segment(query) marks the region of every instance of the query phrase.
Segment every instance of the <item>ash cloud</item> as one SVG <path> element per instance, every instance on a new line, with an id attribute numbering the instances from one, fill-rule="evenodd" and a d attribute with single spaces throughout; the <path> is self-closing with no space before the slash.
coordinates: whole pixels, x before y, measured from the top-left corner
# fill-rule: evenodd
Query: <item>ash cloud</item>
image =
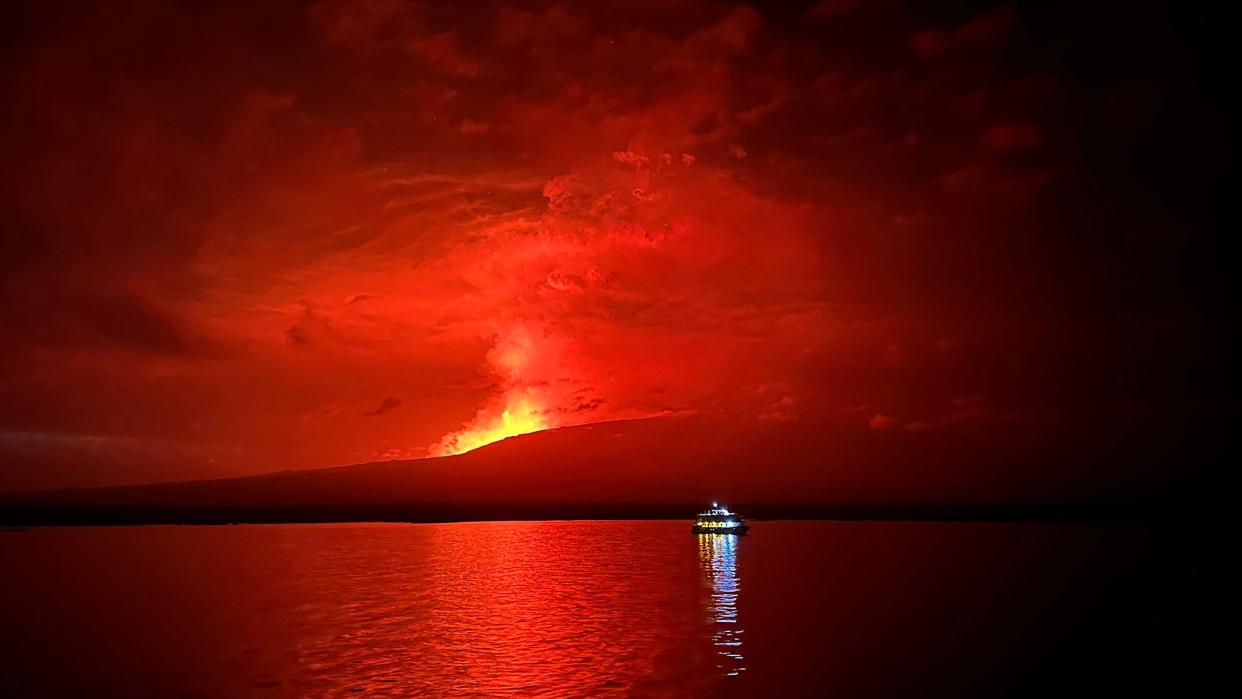
<path id="1" fill-rule="evenodd" d="M 1128 155 L 1153 138 L 1208 139 L 1213 128 L 1193 84 L 1152 71 L 1146 91 L 1116 71 L 1117 57 L 1141 58 L 1084 12 L 1048 28 L 1024 6 L 1003 4 L 985 12 L 918 12 L 894 3 L 819 2 L 783 9 L 696 2 L 632 7 L 531 3 L 456 5 L 330 0 L 310 6 L 228 2 L 201 8 L 143 1 L 103 9 L 30 2 L 22 36 L 3 57 L 6 159 L 0 190 L 13 234 L 4 238 L 2 430 L 125 434 L 137 423 L 164 439 L 237 444 L 236 469 L 323 465 L 441 449 L 448 439 L 518 418 L 523 429 L 678 412 L 733 416 L 765 423 L 817 420 L 859 405 L 854 436 L 865 440 L 873 415 L 932 425 L 957 396 L 986 395 L 996 413 L 1108 418 L 1114 434 L 1146 418 L 1131 402 L 1176 410 L 1191 321 L 1176 262 L 1187 238 L 1176 214 L 1146 192 L 1169 181 L 1134 177 Z M 1074 37 L 1095 83 L 1069 72 L 1053 38 Z M 1154 15 L 1134 18 L 1170 53 L 1180 49 Z M 359 413 L 378 396 L 401 396 L 400 409 L 379 407 L 386 420 L 361 420 Z M 530 341 L 521 367 L 508 354 L 521 336 Z M 1210 152 L 1200 139 L 1175 152 Z"/>

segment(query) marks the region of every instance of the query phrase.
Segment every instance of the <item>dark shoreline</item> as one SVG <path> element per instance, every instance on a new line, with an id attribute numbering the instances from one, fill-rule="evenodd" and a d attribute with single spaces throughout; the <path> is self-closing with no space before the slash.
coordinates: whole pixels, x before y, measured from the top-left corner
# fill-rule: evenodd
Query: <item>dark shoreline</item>
<path id="1" fill-rule="evenodd" d="M 97 506 L 39 506 L 25 504 L 0 506 L 0 528 L 17 528 L 33 526 L 124 526 L 166 524 L 199 525 L 376 522 L 440 523 L 482 521 L 600 520 L 691 520 L 698 505 L 421 505 L 364 504 L 357 505 L 237 506 L 218 507 L 148 506 L 119 507 Z M 1046 505 L 880 506 L 831 506 L 738 504 L 733 507 L 751 520 L 920 521 L 932 522 L 1063 523 L 1205 524 L 1222 523 L 1224 518 L 1217 508 L 1194 505 Z"/>

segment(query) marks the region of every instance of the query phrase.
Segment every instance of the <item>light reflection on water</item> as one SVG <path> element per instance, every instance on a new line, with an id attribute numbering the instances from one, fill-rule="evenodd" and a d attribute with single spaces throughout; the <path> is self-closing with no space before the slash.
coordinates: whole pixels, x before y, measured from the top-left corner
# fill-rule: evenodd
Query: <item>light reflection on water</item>
<path id="1" fill-rule="evenodd" d="M 710 600 L 708 608 L 713 626 L 712 641 L 718 657 L 717 667 L 727 676 L 736 676 L 746 670 L 742 647 L 744 630 L 741 626 L 738 614 L 738 600 L 741 588 L 737 568 L 736 555 L 740 537 L 729 534 L 698 534 L 701 567 L 711 585 Z"/>
<path id="2" fill-rule="evenodd" d="M 768 522 L 746 537 L 690 534 L 684 521 L 643 522 L 506 522 L 433 525 L 366 524 L 211 527 L 52 528 L 0 533 L 0 619 L 10 643 L 0 655 L 0 697 L 334 697 L 338 696 L 623 697 L 838 696 L 1050 696 L 1060 689 L 1056 672 L 1094 670 L 1106 696 L 1124 694 L 1134 667 L 1184 668 L 1168 678 L 1213 677 L 1196 664 L 1168 665 L 1166 654 L 1192 648 L 1186 626 L 1150 627 L 1155 612 L 1199 614 L 1181 602 L 1221 589 L 1201 584 L 1227 576 L 1187 577 L 1200 560 L 1224 561 L 1224 534 L 1125 526 L 900 523 Z M 1113 665 L 1097 665 L 1098 649 L 1128 644 L 1136 660 L 1116 655 Z M 1152 612 L 1135 615 L 1136 599 Z"/>
<path id="3" fill-rule="evenodd" d="M 34 639 L 28 656 L 0 658 L 0 696 L 68 695 L 87 696 L 95 686 L 114 687 L 114 696 L 427 696 L 548 697 L 711 696 L 718 672 L 711 642 L 714 624 L 702 617 L 706 595 L 693 539 L 684 522 L 496 522 L 435 525 L 349 525 L 246 527 L 172 527 L 40 530 L 0 539 L 0 569 L 18 573 L 0 577 L 0 599 L 34 600 L 15 611 L 16 635 Z M 713 601 L 722 616 L 735 599 Z M 733 570 L 732 553 L 720 560 L 721 570 Z M 737 587 L 722 577 L 722 590 Z"/>

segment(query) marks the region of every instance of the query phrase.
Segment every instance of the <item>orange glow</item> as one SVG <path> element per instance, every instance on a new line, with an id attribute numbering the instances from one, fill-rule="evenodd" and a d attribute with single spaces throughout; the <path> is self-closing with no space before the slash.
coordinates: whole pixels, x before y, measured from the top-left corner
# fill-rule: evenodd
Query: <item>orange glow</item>
<path id="1" fill-rule="evenodd" d="M 445 436 L 439 444 L 431 450 L 433 455 L 440 456 L 459 454 L 511 437 L 537 431 L 549 427 L 543 411 L 531 395 L 515 395 L 509 397 L 506 408 L 497 416 L 486 418 L 480 423 L 479 419 L 469 427 Z"/>
<path id="2" fill-rule="evenodd" d="M 501 394 L 479 411 L 473 420 L 461 429 L 446 435 L 429 450 L 433 456 L 443 456 L 463 453 L 507 438 L 557 426 L 551 422 L 547 384 L 538 373 L 541 359 L 547 359 L 545 335 L 519 322 L 498 337 L 486 358 L 494 374 L 501 378 Z"/>
<path id="3" fill-rule="evenodd" d="M 418 3 L 389 0 L 316 0 L 282 15 L 264 3 L 213 3 L 209 13 L 177 3 L 137 0 L 120 12 L 79 13 L 68 3 L 43 3 L 4 58 L 6 164 L 0 194 L 13 234 L 0 243 L 0 491 L 205 479 L 474 453 L 410 472 L 409 480 L 517 476 L 502 497 L 526 501 L 572 492 L 583 501 L 729 497 L 866 502 L 1027 498 L 1030 493 L 1106 492 L 1139 466 L 1103 466 L 1111 453 L 1148 454 L 1153 470 L 1186 460 L 1159 455 L 1226 412 L 1194 409 L 1187 379 L 1213 335 L 1186 303 L 1195 288 L 1179 250 L 1198 225 L 1173 226 L 1171 203 L 1209 191 L 1178 175 L 1187 196 L 1155 197 L 1131 157 L 1152 103 L 1169 131 L 1167 154 L 1219 151 L 1181 146 L 1190 129 L 1163 121 L 1194 81 L 1172 81 L 1154 102 L 1129 72 L 1107 83 L 1127 110 L 1058 75 L 1062 61 L 1022 30 L 1009 3 L 939 24 L 921 14 L 832 1 L 805 12 L 738 3 Z M 1215 110 L 1193 108 L 1185 124 L 1215 124 Z M 1151 162 L 1145 173 L 1194 172 Z"/>

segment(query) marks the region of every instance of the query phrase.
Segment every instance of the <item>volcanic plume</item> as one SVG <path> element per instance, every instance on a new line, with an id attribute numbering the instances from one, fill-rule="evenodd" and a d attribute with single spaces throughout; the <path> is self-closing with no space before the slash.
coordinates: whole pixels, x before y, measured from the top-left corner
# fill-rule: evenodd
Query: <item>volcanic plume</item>
<path id="1" fill-rule="evenodd" d="M 1201 315 L 1182 284 L 1185 260 L 1219 259 L 1191 245 L 1189 222 L 1205 190 L 1185 184 L 1214 167 L 1209 143 L 1218 124 L 1194 84 L 1147 63 L 1156 54 L 1196 60 L 1157 17 L 1132 9 L 1134 29 L 1116 33 L 1112 18 L 1077 11 L 1053 28 L 1019 2 L 937 12 L 893 2 L 752 6 L 702 1 L 626 5 L 540 2 L 426 3 L 391 0 L 202 4 L 138 0 L 115 7 L 30 2 L 20 13 L 20 38 L 3 52 L 5 170 L 0 185 L 7 218 L 0 289 L 0 488 L 75 485 L 254 474 L 270 470 L 455 454 L 525 432 L 636 418 L 684 418 L 803 436 L 799 444 L 770 440 L 741 455 L 759 480 L 767 460 L 798 449 L 800 469 L 842 469 L 851 456 L 910 449 L 877 470 L 897 482 L 929 483 L 927 445 L 955 438 L 998 443 L 998 480 L 1040 444 L 1140 454 L 1131 473 L 1093 466 L 1064 480 L 1086 490 L 1156 470 L 1204 414 L 1184 377 L 1197 362 Z M 1160 47 L 1124 44 L 1124 36 L 1162 36 Z"/>
<path id="2" fill-rule="evenodd" d="M 455 265 L 471 288 L 469 299 L 480 310 L 473 320 L 495 338 L 485 362 L 498 387 L 470 424 L 442 439 L 432 453 L 457 453 L 509 436 L 546 428 L 606 420 L 698 411 L 748 411 L 756 417 L 778 401 L 793 402 L 789 394 L 762 395 L 791 383 L 799 352 L 815 342 L 822 311 L 817 302 L 821 284 L 812 234 L 800 210 L 783 208 L 738 186 L 729 171 L 698 165 L 691 154 L 647 156 L 624 150 L 547 182 L 543 190 L 547 208 L 538 219 L 485 232 L 479 243 L 457 251 Z"/>

